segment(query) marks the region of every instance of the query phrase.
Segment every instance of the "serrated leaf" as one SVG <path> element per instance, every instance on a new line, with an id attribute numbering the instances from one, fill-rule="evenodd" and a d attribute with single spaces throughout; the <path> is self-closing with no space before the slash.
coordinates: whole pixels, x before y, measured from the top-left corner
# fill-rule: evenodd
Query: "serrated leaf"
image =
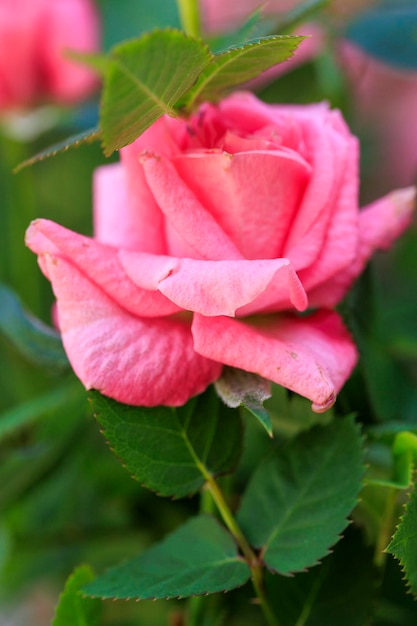
<path id="1" fill-rule="evenodd" d="M 33 165 L 50 157 L 55 156 L 60 153 L 65 152 L 71 148 L 80 146 L 86 143 L 91 143 L 100 139 L 101 133 L 100 129 L 96 128 L 93 128 L 74 135 L 62 141 L 52 145 L 22 162 L 14 169 L 14 173 L 17 173 L 26 167 Z"/>
<path id="2" fill-rule="evenodd" d="M 237 518 L 244 533 L 253 546 L 260 549 L 264 561 L 268 568 L 285 575 L 303 570 L 314 565 L 329 552 L 329 548 L 336 543 L 341 532 L 348 525 L 347 517 L 356 504 L 363 472 L 363 458 L 360 433 L 353 419 L 336 420 L 326 427 L 316 427 L 292 440 L 284 449 L 277 449 L 271 457 L 262 462 L 252 479 L 243 498 Z"/>
<path id="3" fill-rule="evenodd" d="M 290 58 L 298 46 L 306 37 L 301 36 L 283 35 L 276 35 L 261 38 L 257 40 L 251 41 L 239 46 L 233 47 L 214 55 L 210 63 L 204 70 L 193 88 L 187 94 L 185 100 L 188 107 L 196 103 L 217 98 L 225 92 L 238 85 L 243 84 L 269 68 Z"/>
<path id="4" fill-rule="evenodd" d="M 405 512 L 390 543 L 387 547 L 385 551 L 391 554 L 399 560 L 404 571 L 407 582 L 413 594 L 417 596 L 417 489 L 415 485 L 412 490 L 408 501 L 405 507 Z"/>
<path id="5" fill-rule="evenodd" d="M 113 568 L 84 588 L 84 592 L 91 597 L 122 599 L 158 599 L 206 594 L 230 590 L 242 585 L 250 578 L 250 569 L 246 562 L 239 556 L 237 547 L 232 537 L 214 518 L 207 516 L 200 516 L 190 520 L 171 534 L 163 541 L 135 558 Z"/>
<path id="6" fill-rule="evenodd" d="M 326 558 L 324 562 L 307 573 L 301 573 L 291 577 L 271 576 L 267 577 L 267 590 L 277 614 L 280 615 L 280 624 L 286 626 L 369 626 L 369 618 L 375 607 L 375 598 L 379 573 L 373 562 L 373 549 L 365 544 L 360 530 L 355 530 L 351 527 L 344 538 L 336 546 L 333 553 Z"/>
<path id="7" fill-rule="evenodd" d="M 150 408 L 142 407 L 133 407 L 118 403 L 95 392 L 91 394 L 97 418 L 103 428 L 103 433 L 114 451 L 121 459 L 134 478 L 148 488 L 164 496 L 182 497 L 195 493 L 205 482 L 208 474 L 216 475 L 231 471 L 235 466 L 239 458 L 241 445 L 241 422 L 238 412 L 226 407 L 211 389 L 204 394 L 194 398 L 184 406 L 179 408 L 161 407 Z"/>
<path id="8" fill-rule="evenodd" d="M 46 325 L 24 310 L 18 298 L 11 289 L 4 285 L 0 284 L 0 330 L 26 358 L 39 366 L 61 370 L 69 369 L 69 365 L 59 333 Z"/>
<path id="9" fill-rule="evenodd" d="M 257 418 L 268 434 L 272 437 L 272 422 L 268 412 L 264 407 L 262 402 L 271 397 L 270 388 L 270 383 L 259 376 L 245 371 L 230 367 L 224 367 L 221 378 L 216 381 L 215 386 L 217 392 L 228 407 L 235 408 L 242 406 L 245 408 Z"/>
<path id="10" fill-rule="evenodd" d="M 59 601 L 51 626 L 94 626 L 98 625 L 101 611 L 101 603 L 99 600 L 83 597 L 80 592 L 81 588 L 94 579 L 94 574 L 91 568 L 85 564 L 76 569 L 67 581 L 63 592 L 60 596 Z"/>
<path id="11" fill-rule="evenodd" d="M 106 155 L 130 143 L 135 139 L 163 114 L 175 116 L 174 105 L 193 84 L 210 60 L 210 53 L 207 47 L 200 41 L 175 30 L 164 30 L 146 34 L 139 39 L 118 45 L 111 51 L 105 75 L 100 124 L 103 132 L 103 142 Z"/>

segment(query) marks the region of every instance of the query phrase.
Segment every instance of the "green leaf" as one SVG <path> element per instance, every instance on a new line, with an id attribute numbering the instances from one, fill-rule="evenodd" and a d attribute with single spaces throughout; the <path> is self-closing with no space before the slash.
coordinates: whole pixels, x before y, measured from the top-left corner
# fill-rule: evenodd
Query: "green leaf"
<path id="1" fill-rule="evenodd" d="M 193 84 L 210 60 L 209 49 L 200 41 L 187 36 L 179 31 L 166 30 L 153 32 L 143 36 L 139 39 L 116 46 L 110 53 L 104 84 L 101 113 L 101 124 L 105 154 L 108 155 L 133 141 L 163 114 L 176 115 L 174 105 Z"/>
<path id="2" fill-rule="evenodd" d="M 314 565 L 329 552 L 329 548 L 336 543 L 341 532 L 348 525 L 347 517 L 357 502 L 363 471 L 363 461 L 361 437 L 353 420 L 349 418 L 335 421 L 326 427 L 316 427 L 294 439 L 283 449 L 277 449 L 274 455 L 263 461 L 254 475 L 243 498 L 238 519 L 244 533 L 253 546 L 260 549 L 265 564 L 272 570 L 284 575 L 303 570 Z"/>
<path id="3" fill-rule="evenodd" d="M 407 582 L 413 594 L 417 596 L 417 489 L 415 485 L 410 494 L 409 500 L 405 507 L 405 512 L 390 543 L 387 547 L 385 551 L 391 554 L 399 560 L 404 571 Z"/>
<path id="4" fill-rule="evenodd" d="M 91 568 L 85 564 L 76 569 L 66 582 L 65 588 L 59 599 L 59 603 L 56 609 L 54 618 L 50 626 L 94 626 L 98 625 L 101 611 L 101 601 L 83 597 L 80 592 L 81 588 L 94 579 L 94 574 Z"/>
<path id="5" fill-rule="evenodd" d="M 38 365 L 63 371 L 69 368 L 68 360 L 64 351 L 59 333 L 46 325 L 24 310 L 19 300 L 12 290 L 0 283 L 0 330 L 26 358 Z"/>
<path id="6" fill-rule="evenodd" d="M 231 590 L 244 584 L 250 577 L 250 569 L 246 562 L 239 556 L 237 547 L 232 537 L 215 519 L 208 516 L 200 516 L 190 520 L 171 534 L 163 541 L 135 558 L 113 568 L 83 589 L 86 594 L 93 597 L 121 599 L 166 599 L 174 597 L 185 597 Z"/>
<path id="7" fill-rule="evenodd" d="M 221 377 L 215 384 L 216 391 L 228 407 L 235 408 L 242 406 L 245 408 L 257 418 L 268 434 L 272 437 L 272 422 L 268 412 L 264 407 L 262 402 L 271 397 L 270 388 L 270 383 L 259 376 L 245 371 L 229 367 L 225 367 Z"/>
<path id="8" fill-rule="evenodd" d="M 121 459 L 134 478 L 148 488 L 164 496 L 182 497 L 195 493 L 205 482 L 208 474 L 216 475 L 231 471 L 237 463 L 240 454 L 241 442 L 241 422 L 238 412 L 223 405 L 212 389 L 203 394 L 194 398 L 184 406 L 179 408 L 161 407 L 150 408 L 130 406 L 118 403 L 95 392 L 91 394 L 97 418 L 103 428 L 103 433 L 114 451 Z"/>
<path id="9" fill-rule="evenodd" d="M 60 153 L 65 152 L 70 148 L 77 147 L 86 143 L 91 143 L 100 139 L 101 133 L 100 129 L 97 128 L 93 128 L 74 135 L 62 141 L 52 145 L 20 163 L 14 170 L 14 174 L 27 167 L 33 165 L 50 157 L 55 156 Z"/>
<path id="10" fill-rule="evenodd" d="M 59 413 L 60 408 L 72 401 L 81 388 L 80 383 L 75 384 L 72 382 L 48 392 L 0 413 L 0 442 L 11 435 L 32 424 L 46 414 Z"/>
<path id="11" fill-rule="evenodd" d="M 230 48 L 213 56 L 211 63 L 204 70 L 193 88 L 186 95 L 185 102 L 188 107 L 202 101 L 220 97 L 226 91 L 238 85 L 245 83 L 267 69 L 290 58 L 299 45 L 305 38 L 304 36 L 275 35 L 248 42 L 242 45 Z"/>
<path id="12" fill-rule="evenodd" d="M 361 530 L 350 528 L 346 535 L 335 547 L 334 552 L 326 558 L 322 564 L 306 573 L 301 573 L 291 577 L 271 576 L 267 577 L 267 590 L 277 614 L 281 616 L 281 626 L 368 626 L 370 616 L 375 606 L 375 599 L 379 573 L 373 562 L 373 549 L 364 542 Z"/>

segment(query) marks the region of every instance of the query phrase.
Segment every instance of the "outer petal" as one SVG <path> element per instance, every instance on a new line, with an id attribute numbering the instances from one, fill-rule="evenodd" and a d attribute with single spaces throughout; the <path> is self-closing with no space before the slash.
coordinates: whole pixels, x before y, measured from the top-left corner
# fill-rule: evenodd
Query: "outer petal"
<path id="1" fill-rule="evenodd" d="M 277 150 L 259 151 L 243 152 L 232 155 L 220 152 L 204 152 L 181 155 L 173 161 L 181 177 L 208 211 L 234 243 L 245 258 L 252 259 L 278 258 L 283 256 L 283 244 L 287 236 L 310 176 L 311 166 L 296 153 L 289 150 Z"/>
<path id="2" fill-rule="evenodd" d="M 409 225 L 411 221 L 416 199 L 416 188 L 411 187 L 401 190 L 396 190 L 364 208 L 359 214 L 359 240 L 355 258 L 346 268 L 315 289 L 309 292 L 309 301 L 312 306 L 322 306 L 331 307 L 336 305 L 343 297 L 353 282 L 363 270 L 366 264 L 375 251 L 388 249 Z"/>
<path id="3" fill-rule="evenodd" d="M 358 227 L 358 189 L 359 185 L 358 168 L 359 159 L 357 139 L 351 136 L 346 142 L 346 150 L 342 178 L 338 187 L 338 196 L 335 202 L 335 206 L 332 212 L 320 254 L 313 264 L 304 270 L 300 270 L 300 278 L 307 291 L 319 284 L 327 280 L 333 275 L 349 266 L 355 259 L 359 236 Z"/>
<path id="4" fill-rule="evenodd" d="M 174 256 L 196 258 L 204 258 L 212 260 L 229 259 L 241 259 L 242 256 L 238 249 L 179 176 L 172 164 L 165 158 L 149 154 L 144 156 L 142 160 L 146 178 L 154 196 L 166 218 L 166 231 L 169 253 Z"/>
<path id="5" fill-rule="evenodd" d="M 337 314 L 329 311 L 322 311 L 306 318 L 297 318 L 290 316 L 278 316 L 267 318 L 255 323 L 223 317 L 211 318 L 195 315 L 192 328 L 195 348 L 200 354 L 228 365 L 252 372 L 279 384 L 312 400 L 314 410 L 319 412 L 327 409 L 334 403 L 336 395 L 350 374 L 356 362 L 356 349 Z"/>
<path id="6" fill-rule="evenodd" d="M 67 261 L 47 255 L 44 260 L 57 300 L 59 322 L 65 349 L 76 374 L 88 389 L 93 388 L 121 402 L 146 406 L 164 405 L 175 406 L 183 404 L 192 396 L 203 391 L 208 385 L 220 376 L 222 366 L 195 353 L 193 347 L 189 321 L 174 317 L 148 320 L 134 317 L 122 310 L 80 272 Z"/>
<path id="7" fill-rule="evenodd" d="M 266 301 L 270 306 L 273 302 L 276 308 L 288 308 L 292 305 L 302 311 L 307 307 L 307 298 L 304 290 L 288 259 L 262 260 L 253 260 L 212 261 L 188 259 L 176 259 L 176 266 L 172 266 L 171 272 L 164 275 L 160 272 L 161 277 L 157 283 L 149 284 L 149 275 L 155 275 L 154 269 L 146 270 L 146 260 L 143 255 L 131 252 L 121 251 L 120 258 L 124 269 L 133 282 L 141 287 L 157 288 L 169 299 L 183 309 L 200 313 L 207 316 L 225 315 L 234 316 L 237 310 L 250 304 L 251 312 L 259 310 L 258 299 L 264 307 Z M 157 257 L 154 263 L 158 263 Z"/>
<path id="8" fill-rule="evenodd" d="M 93 282 L 101 288 L 122 308 L 136 315 L 151 317 L 167 315 L 180 311 L 178 307 L 156 291 L 156 286 L 153 290 L 139 288 L 129 278 L 121 265 L 117 250 L 99 243 L 95 240 L 75 233 L 48 220 L 37 220 L 32 223 L 27 232 L 26 242 L 29 248 L 38 255 L 42 255 L 46 253 L 68 259 Z M 157 257 L 159 261 L 157 266 L 153 268 L 154 273 L 158 272 L 159 281 L 169 273 L 175 265 L 175 260 L 164 257 Z M 47 274 L 47 270 L 42 264 L 42 268 Z"/>
<path id="9" fill-rule="evenodd" d="M 93 182 L 94 212 L 94 230 L 95 236 L 100 242 L 117 247 L 156 254 L 164 254 L 166 250 L 163 217 L 151 193 L 144 177 L 143 170 L 138 160 L 126 167 L 126 156 L 122 164 L 118 163 L 102 166 L 95 170 Z"/>

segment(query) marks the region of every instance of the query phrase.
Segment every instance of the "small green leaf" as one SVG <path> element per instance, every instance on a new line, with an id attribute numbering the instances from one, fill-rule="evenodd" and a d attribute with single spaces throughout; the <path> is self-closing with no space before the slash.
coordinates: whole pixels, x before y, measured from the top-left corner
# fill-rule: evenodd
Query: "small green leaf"
<path id="1" fill-rule="evenodd" d="M 123 599 L 166 599 L 174 597 L 185 597 L 231 590 L 244 584 L 250 577 L 250 570 L 248 565 L 238 554 L 237 546 L 229 533 L 212 518 L 208 516 L 200 516 L 190 520 L 167 537 L 164 541 L 149 549 L 137 557 L 111 569 L 84 588 L 83 592 L 92 597 Z"/>
<path id="2" fill-rule="evenodd" d="M 6 285 L 0 284 L 0 330 L 26 358 L 40 366 L 57 369 L 62 371 L 69 368 L 68 360 L 64 351 L 59 333 L 46 325 L 24 310 L 17 296 Z"/>
<path id="3" fill-rule="evenodd" d="M 17 173 L 26 167 L 31 166 L 50 157 L 55 156 L 60 153 L 65 152 L 70 148 L 77 147 L 86 143 L 91 143 L 100 139 L 101 133 L 100 129 L 94 128 L 74 135 L 45 149 L 22 162 L 12 172 Z"/>
<path id="4" fill-rule="evenodd" d="M 259 376 L 245 371 L 230 367 L 225 367 L 221 377 L 215 384 L 216 391 L 228 407 L 235 408 L 242 406 L 255 416 L 271 437 L 273 436 L 272 429 L 272 422 L 269 413 L 263 406 L 263 402 L 271 397 L 270 388 L 270 383 Z"/>
<path id="5" fill-rule="evenodd" d="M 385 551 L 391 554 L 399 560 L 404 571 L 407 582 L 413 594 L 417 596 L 417 490 L 415 485 L 410 494 L 409 500 L 405 507 L 405 512 L 390 543 L 387 547 Z"/>
<path id="6" fill-rule="evenodd" d="M 294 439 L 283 449 L 276 450 L 274 455 L 263 461 L 253 477 L 243 498 L 238 518 L 243 531 L 252 545 L 260 550 L 265 563 L 270 569 L 284 575 L 303 570 L 314 565 L 329 552 L 329 548 L 336 543 L 341 532 L 348 525 L 347 517 L 357 502 L 363 471 L 363 461 L 361 437 L 353 420 L 349 418 L 335 421 L 325 427 L 316 427 Z"/>
<path id="7" fill-rule="evenodd" d="M 242 45 L 230 48 L 213 56 L 211 63 L 205 68 L 195 85 L 187 94 L 185 100 L 186 104 L 189 108 L 196 103 L 220 97 L 226 91 L 238 85 L 243 84 L 269 68 L 290 58 L 299 45 L 305 38 L 304 36 L 275 35 L 248 42 Z"/>
<path id="8" fill-rule="evenodd" d="M 163 114 L 176 115 L 174 105 L 193 84 L 210 60 L 210 53 L 207 47 L 200 41 L 175 30 L 166 30 L 149 33 L 136 40 L 121 44 L 111 51 L 105 76 L 101 113 L 101 123 L 105 152 L 107 156 L 133 141 Z"/>
<path id="9" fill-rule="evenodd" d="M 101 601 L 83 597 L 80 592 L 81 588 L 94 579 L 94 574 L 89 566 L 84 565 L 77 568 L 68 579 L 63 592 L 60 597 L 51 626 L 94 626 L 98 625 L 101 611 Z"/>
<path id="10" fill-rule="evenodd" d="M 97 418 L 103 428 L 103 433 L 114 451 L 121 459 L 134 478 L 148 488 L 164 496 L 183 497 L 194 493 L 201 488 L 209 474 L 217 475 L 231 471 L 237 463 L 240 454 L 241 442 L 241 422 L 238 412 L 223 405 L 212 389 L 204 394 L 194 398 L 184 406 L 176 409 L 162 406 L 153 408 L 133 407 L 118 403 L 95 392 L 91 394 Z"/>

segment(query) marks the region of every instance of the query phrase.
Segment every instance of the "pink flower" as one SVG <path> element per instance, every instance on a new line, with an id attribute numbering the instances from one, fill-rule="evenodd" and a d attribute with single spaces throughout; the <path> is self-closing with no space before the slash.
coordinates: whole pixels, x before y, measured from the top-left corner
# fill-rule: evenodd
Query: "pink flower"
<path id="1" fill-rule="evenodd" d="M 65 58 L 64 54 L 68 50 L 91 52 L 99 49 L 99 29 L 98 16 L 94 6 L 90 0 L 0 0 L 0 111 L 29 107 L 46 100 L 62 103 L 72 103 L 87 96 L 97 84 L 97 80 L 91 70 Z"/>
<path id="2" fill-rule="evenodd" d="M 387 65 L 371 57 L 352 43 L 344 42 L 341 48 L 341 62 L 350 81 L 354 96 L 353 100 L 358 123 L 373 141 L 375 150 L 374 165 L 376 175 L 375 186 L 389 188 L 390 185 L 408 185 L 417 181 L 417 72 L 401 70 Z"/>
<path id="3" fill-rule="evenodd" d="M 224 364 L 252 372 L 310 398 L 316 411 L 328 409 L 356 363 L 356 350 L 337 313 L 329 309 L 339 302 L 376 248 L 387 248 L 409 223 L 415 191 L 409 189 L 395 192 L 358 212 L 358 146 L 338 111 L 330 111 L 327 105 L 295 106 L 266 105 L 248 93 L 236 93 L 216 105 L 206 104 L 188 120 L 163 117 L 132 144 L 121 151 L 121 162 L 98 168 L 94 182 L 95 238 L 84 237 L 47 220 L 37 220 L 28 228 L 27 245 L 38 255 L 41 268 L 52 284 L 57 300 L 59 322 L 64 345 L 75 372 L 87 388 L 94 388 L 122 402 L 138 405 L 180 405 L 220 377 Z M 309 306 L 320 309 L 305 316 L 296 314 Z"/>

